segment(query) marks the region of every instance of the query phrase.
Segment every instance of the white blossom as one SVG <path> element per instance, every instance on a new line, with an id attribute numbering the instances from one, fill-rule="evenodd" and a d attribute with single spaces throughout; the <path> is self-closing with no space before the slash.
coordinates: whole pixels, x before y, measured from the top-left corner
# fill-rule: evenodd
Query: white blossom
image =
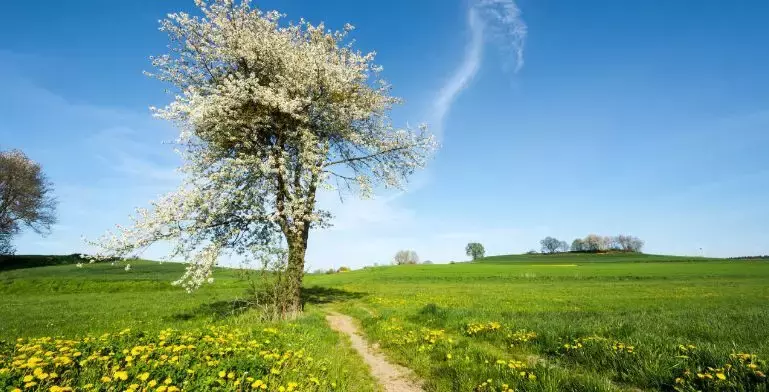
<path id="1" fill-rule="evenodd" d="M 119 227 L 96 242 L 103 250 L 91 259 L 127 255 L 164 239 L 174 243 L 169 257 L 183 257 L 189 262 L 185 274 L 175 283 L 190 291 L 214 279 L 210 277 L 220 255 L 230 252 L 252 258 L 266 247 L 287 245 L 290 269 L 301 279 L 309 228 L 327 225 L 330 214 L 315 207 L 317 188 L 351 192 L 368 198 L 378 186 L 401 188 L 410 174 L 425 165 L 436 145 L 426 127 L 395 129 L 388 115 L 399 99 L 389 95 L 390 87 L 379 75 L 381 68 L 374 63 L 375 54 L 356 51 L 346 34 L 354 29 L 347 24 L 343 31 L 331 32 L 322 24 L 313 25 L 306 21 L 285 24 L 277 11 L 265 12 L 252 8 L 248 1 L 217 0 L 208 5 L 198 1 L 202 16 L 176 12 L 161 22 L 161 30 L 170 35 L 169 53 L 151 58 L 155 71 L 147 74 L 174 85 L 174 100 L 165 107 L 152 109 L 156 116 L 173 122 L 179 128 L 178 149 L 185 162 L 181 170 L 186 180 L 178 190 L 157 200 L 147 209 L 137 209 L 131 227 Z"/>

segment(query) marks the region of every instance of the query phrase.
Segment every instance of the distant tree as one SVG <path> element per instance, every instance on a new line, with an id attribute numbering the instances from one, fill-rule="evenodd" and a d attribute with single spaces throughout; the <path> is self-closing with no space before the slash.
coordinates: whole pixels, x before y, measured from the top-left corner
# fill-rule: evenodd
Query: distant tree
<path id="1" fill-rule="evenodd" d="M 416 252 L 412 250 L 399 250 L 394 257 L 394 261 L 396 265 L 416 264 L 419 262 L 419 258 Z"/>
<path id="2" fill-rule="evenodd" d="M 530 250 L 525 253 L 528 255 L 533 255 L 538 254 L 540 253 L 533 249 Z"/>
<path id="3" fill-rule="evenodd" d="M 559 243 L 558 252 L 568 252 L 569 250 L 569 244 L 565 241 L 560 241 Z"/>
<path id="4" fill-rule="evenodd" d="M 0 233 L 0 255 L 12 255 L 16 252 L 11 242 L 11 235 L 7 233 Z"/>
<path id="5" fill-rule="evenodd" d="M 630 250 L 632 252 L 641 252 L 645 244 L 644 241 L 639 238 L 635 237 L 633 237 L 631 241 Z"/>
<path id="6" fill-rule="evenodd" d="M 548 236 L 540 241 L 541 249 L 542 253 L 556 253 L 560 248 L 562 243 L 558 239 Z"/>
<path id="7" fill-rule="evenodd" d="M 574 239 L 572 243 L 570 248 L 571 252 L 582 252 L 586 250 L 585 248 L 585 244 L 583 239 L 577 238 L 578 239 Z"/>
<path id="8" fill-rule="evenodd" d="M 351 269 L 349 267 L 345 266 L 341 266 L 337 271 L 339 273 L 345 272 L 349 272 Z"/>
<path id="9" fill-rule="evenodd" d="M 434 263 L 430 260 L 424 260 L 422 264 L 428 265 L 432 265 Z"/>
<path id="10" fill-rule="evenodd" d="M 56 202 L 52 194 L 52 186 L 42 171 L 41 166 L 29 158 L 22 152 L 18 150 L 0 151 L 0 252 L 6 254 L 13 253 L 12 238 L 24 228 L 30 229 L 36 233 L 44 235 L 48 234 L 52 225 L 56 222 L 55 210 Z"/>
<path id="11" fill-rule="evenodd" d="M 485 249 L 482 244 L 475 242 L 471 243 L 468 243 L 465 250 L 466 251 L 466 255 L 471 257 L 473 261 L 483 258 L 485 255 Z"/>
<path id="12" fill-rule="evenodd" d="M 594 234 L 590 234 L 583 240 L 584 246 L 584 251 L 594 252 L 598 252 L 602 249 L 603 241 L 602 237 Z"/>
<path id="13" fill-rule="evenodd" d="M 601 250 L 606 250 L 604 251 L 613 250 L 618 250 L 619 248 L 617 244 L 616 237 L 610 236 L 602 236 L 601 239 Z"/>
<path id="14" fill-rule="evenodd" d="M 618 235 L 617 238 L 617 242 L 618 248 L 624 251 L 631 252 L 640 252 L 644 245 L 643 241 L 636 237 L 628 235 Z"/>

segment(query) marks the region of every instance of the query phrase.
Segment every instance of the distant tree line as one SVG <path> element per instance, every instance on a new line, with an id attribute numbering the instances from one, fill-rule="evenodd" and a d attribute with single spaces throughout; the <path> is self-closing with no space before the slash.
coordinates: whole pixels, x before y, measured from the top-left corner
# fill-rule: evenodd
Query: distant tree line
<path id="1" fill-rule="evenodd" d="M 591 234 L 585 237 L 573 240 L 570 246 L 565 242 L 549 236 L 540 241 L 541 249 L 542 253 L 549 254 L 563 252 L 582 252 L 586 253 L 607 251 L 630 252 L 641 252 L 644 245 L 644 241 L 637 237 L 628 235 L 608 236 L 602 236 Z"/>
<path id="2" fill-rule="evenodd" d="M 765 259 L 769 259 L 769 255 L 756 255 L 754 256 L 746 256 L 730 257 L 727 259 L 738 260 L 752 260 L 757 259 L 761 260 Z"/>

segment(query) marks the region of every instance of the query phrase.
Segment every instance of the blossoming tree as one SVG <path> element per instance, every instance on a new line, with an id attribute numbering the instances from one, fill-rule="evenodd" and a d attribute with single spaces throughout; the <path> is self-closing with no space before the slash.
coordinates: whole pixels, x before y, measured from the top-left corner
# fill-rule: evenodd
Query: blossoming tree
<path id="1" fill-rule="evenodd" d="M 184 159 L 185 182 L 178 190 L 163 197 L 147 209 L 139 209 L 131 227 L 119 227 L 99 240 L 100 257 L 129 255 L 159 240 L 171 240 L 174 246 L 169 257 L 185 257 L 189 262 L 186 272 L 177 283 L 191 290 L 209 281 L 218 256 L 228 252 L 252 258 L 270 248 L 285 247 L 287 251 L 286 275 L 289 312 L 301 311 L 300 290 L 310 229 L 327 224 L 330 213 L 319 209 L 316 202 L 320 190 L 347 191 L 368 198 L 378 186 L 400 188 L 414 170 L 423 167 L 436 145 L 424 126 L 401 129 L 393 126 L 388 113 L 400 100 L 390 95 L 390 86 L 380 78 L 381 67 L 374 64 L 374 54 L 356 51 L 347 36 L 352 26 L 336 32 L 327 31 L 323 24 L 313 25 L 303 20 L 296 23 L 282 23 L 282 14 L 253 9 L 247 1 L 217 0 L 210 4 L 197 0 L 202 16 L 174 13 L 160 24 L 170 38 L 169 53 L 151 59 L 156 70 L 149 75 L 174 85 L 176 97 L 166 108 L 152 109 L 158 117 L 172 121 L 180 128 L 179 150 Z"/>

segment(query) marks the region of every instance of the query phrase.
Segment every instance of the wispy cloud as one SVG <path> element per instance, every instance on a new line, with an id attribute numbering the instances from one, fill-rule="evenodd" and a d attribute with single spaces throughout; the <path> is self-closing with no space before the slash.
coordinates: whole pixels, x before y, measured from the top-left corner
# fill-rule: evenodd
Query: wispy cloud
<path id="1" fill-rule="evenodd" d="M 482 63 L 484 46 L 489 43 L 501 50 L 507 60 L 503 65 L 506 68 L 513 64 L 513 72 L 519 71 L 523 65 L 523 56 L 527 27 L 521 16 L 521 11 L 513 0 L 476 0 L 470 3 L 467 12 L 467 20 L 470 36 L 463 60 L 460 65 L 439 91 L 434 103 L 431 116 L 431 122 L 436 134 L 441 135 L 444 120 L 456 98 L 469 84 L 478 71 Z"/>
<path id="2" fill-rule="evenodd" d="M 113 170 L 117 178 L 130 178 L 139 182 L 156 185 L 166 185 L 169 191 L 181 182 L 181 175 L 176 168 L 182 163 L 177 159 L 169 159 L 170 146 L 162 146 L 159 142 L 151 143 L 137 131 L 132 128 L 124 126 L 108 127 L 86 138 L 86 143 L 93 145 L 98 152 L 97 156 L 105 165 Z"/>

